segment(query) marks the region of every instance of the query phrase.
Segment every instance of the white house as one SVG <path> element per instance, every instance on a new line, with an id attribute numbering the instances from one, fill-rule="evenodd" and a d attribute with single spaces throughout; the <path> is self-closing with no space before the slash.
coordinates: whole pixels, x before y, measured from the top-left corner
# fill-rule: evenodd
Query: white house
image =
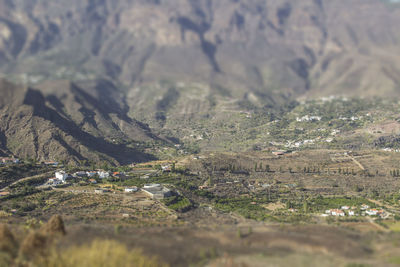
<path id="1" fill-rule="evenodd" d="M 165 165 L 161 166 L 162 170 L 162 171 L 167 172 L 171 172 L 172 169 L 170 165 L 168 164 L 169 165 Z"/>
<path id="2" fill-rule="evenodd" d="M 48 184 L 52 186 L 61 185 L 63 183 L 62 180 L 61 180 L 57 178 L 51 178 L 48 180 Z"/>
<path id="3" fill-rule="evenodd" d="M 99 178 L 101 179 L 105 179 L 110 177 L 110 174 L 108 172 L 104 171 L 98 171 Z"/>
<path id="4" fill-rule="evenodd" d="M 355 212 L 351 210 L 348 212 L 349 217 L 350 216 L 355 216 Z"/>
<path id="5" fill-rule="evenodd" d="M 348 206 L 342 206 L 341 209 L 344 210 L 348 210 L 351 208 Z"/>
<path id="6" fill-rule="evenodd" d="M 97 194 L 102 194 L 108 192 L 106 189 L 101 188 L 97 188 L 97 190 L 96 188 L 94 192 Z"/>
<path id="7" fill-rule="evenodd" d="M 136 187 L 132 187 L 130 188 L 126 188 L 125 187 L 124 192 L 128 193 L 137 192 L 138 190 L 138 188 Z"/>
<path id="8" fill-rule="evenodd" d="M 369 206 L 365 204 L 361 205 L 361 209 L 360 207 L 361 210 L 365 210 L 369 209 Z"/>
<path id="9" fill-rule="evenodd" d="M 342 210 L 336 209 L 332 210 L 331 209 L 331 213 L 333 216 L 337 216 L 344 217 L 345 215 L 345 214 Z"/>
<path id="10" fill-rule="evenodd" d="M 369 209 L 371 210 L 367 210 L 366 213 L 367 215 L 374 216 L 378 215 L 379 211 L 375 209 Z"/>
<path id="11" fill-rule="evenodd" d="M 65 183 L 67 178 L 68 178 L 68 174 L 64 171 L 59 171 L 55 172 L 55 175 L 56 179 L 57 179 L 63 182 L 64 183 Z"/>
<path id="12" fill-rule="evenodd" d="M 92 171 L 87 171 L 86 173 L 89 178 L 95 176 L 97 173 L 98 172 Z"/>

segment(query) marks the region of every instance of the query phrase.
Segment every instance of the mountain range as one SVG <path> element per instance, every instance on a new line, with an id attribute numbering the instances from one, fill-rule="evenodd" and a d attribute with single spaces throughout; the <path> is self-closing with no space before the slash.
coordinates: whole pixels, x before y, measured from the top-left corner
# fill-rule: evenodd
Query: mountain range
<path id="1" fill-rule="evenodd" d="M 0 147 L 3 152 L 40 159 L 107 160 L 117 163 L 142 160 L 152 157 L 131 147 L 135 143 L 159 141 L 168 143 L 175 134 L 169 127 L 185 120 L 193 121 L 219 115 L 222 111 L 246 111 L 253 108 L 280 105 L 294 99 L 311 98 L 333 95 L 398 97 L 400 93 L 400 7 L 399 3 L 385 0 L 353 0 L 345 1 L 311 0 L 72 0 L 67 2 L 60 0 L 0 0 L 0 72 L 4 79 L 0 85 Z"/>

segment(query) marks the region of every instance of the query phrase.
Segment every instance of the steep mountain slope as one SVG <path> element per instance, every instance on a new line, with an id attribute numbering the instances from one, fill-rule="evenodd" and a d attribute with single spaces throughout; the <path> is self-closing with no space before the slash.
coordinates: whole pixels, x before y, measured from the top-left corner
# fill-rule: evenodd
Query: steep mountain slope
<path id="1" fill-rule="evenodd" d="M 87 160 L 94 161 L 105 160 L 116 163 L 126 163 L 145 160 L 151 157 L 126 145 L 132 143 L 157 139 L 146 126 L 128 117 L 124 111 L 113 99 L 117 99 L 116 91 L 111 87 L 112 93 L 99 92 L 95 89 L 102 83 L 78 85 L 70 82 L 56 82 L 39 85 L 37 89 L 26 87 L 19 87 L 2 80 L 0 84 L 0 141 L 1 149 L 21 157 L 32 157 L 42 161 L 50 159 L 57 160 L 77 161 Z M 85 90 L 99 94 L 89 95 Z M 117 140 L 124 140 L 123 144 Z"/>
<path id="2" fill-rule="evenodd" d="M 0 147 L 22 154 L 43 158 L 55 157 L 55 149 L 48 142 L 58 142 L 54 147 L 63 147 L 66 155 L 72 155 L 76 159 L 92 158 L 90 151 L 97 151 L 96 157 L 109 157 L 120 162 L 131 159 L 131 153 L 119 153 L 117 144 L 144 141 L 157 139 L 143 122 L 148 123 L 156 132 L 179 138 L 198 134 L 203 121 L 221 124 L 239 114 L 245 114 L 256 107 L 274 108 L 295 98 L 310 98 L 331 95 L 400 97 L 400 37 L 398 29 L 400 22 L 400 3 L 387 0 L 357 0 L 341 1 L 319 0 L 85 0 L 15 0 L 0 0 L 0 73 L 8 79 L 28 85 L 35 89 L 18 89 L 15 93 L 4 92 L 5 105 L 2 109 Z M 28 136 L 26 145 L 22 145 L 15 137 L 19 134 Z M 102 147 L 103 138 L 110 146 Z"/>
<path id="3" fill-rule="evenodd" d="M 210 85 L 213 90 L 218 86 L 228 88 L 233 97 L 242 98 L 251 93 L 263 101 L 272 95 L 335 94 L 379 94 L 383 91 L 391 95 L 398 95 L 400 65 L 399 50 L 400 38 L 397 27 L 400 22 L 400 11 L 395 3 L 381 0 L 355 0 L 347 1 L 307 0 L 302 1 L 288 0 L 236 0 L 202 1 L 182 0 L 175 1 L 161 0 L 150 1 L 134 0 L 69 1 L 55 0 L 10 1 L 1 0 L 0 27 L 0 64 L 3 72 L 14 74 L 32 83 L 49 78 L 87 79 L 106 76 L 129 88 L 144 84 L 157 84 L 161 81 L 200 83 Z"/>

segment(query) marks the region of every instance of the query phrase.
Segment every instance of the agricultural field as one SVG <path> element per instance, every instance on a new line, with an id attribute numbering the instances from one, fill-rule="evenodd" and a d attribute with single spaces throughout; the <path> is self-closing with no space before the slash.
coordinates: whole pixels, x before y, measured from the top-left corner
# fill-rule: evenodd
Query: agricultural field
<path id="1" fill-rule="evenodd" d="M 174 114 L 168 117 L 165 123 L 161 129 L 153 118 L 140 117 L 165 136 L 176 136 L 180 141 L 180 145 L 175 154 L 168 148 L 169 153 L 161 153 L 163 149 L 159 150 L 163 157 L 203 151 L 240 152 L 248 150 L 262 150 L 274 147 L 281 149 L 303 150 L 308 149 L 344 149 L 348 150 L 377 149 L 395 150 L 400 148 L 397 136 L 400 132 L 399 114 L 400 104 L 394 100 L 376 98 L 370 99 L 333 97 L 302 101 L 292 101 L 283 105 L 246 108 L 242 106 L 227 105 L 214 112 L 204 112 L 196 115 Z"/>

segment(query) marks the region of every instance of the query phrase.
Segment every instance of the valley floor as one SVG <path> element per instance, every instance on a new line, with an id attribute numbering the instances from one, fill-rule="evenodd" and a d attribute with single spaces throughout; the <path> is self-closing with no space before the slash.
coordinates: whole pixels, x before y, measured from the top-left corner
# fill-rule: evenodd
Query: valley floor
<path id="1" fill-rule="evenodd" d="M 67 234 L 59 243 L 59 247 L 71 247 L 97 240 L 116 240 L 129 248 L 140 248 L 147 256 L 155 256 L 173 266 L 286 266 L 297 263 L 303 266 L 392 266 L 399 264 L 400 220 L 400 184 L 396 167 L 400 157 L 399 153 L 370 150 L 354 152 L 335 150 L 306 150 L 293 153 L 273 153 L 266 151 L 238 153 L 208 153 L 183 157 L 170 161 L 151 162 L 109 170 L 110 176 L 102 179 L 97 176 L 91 178 L 74 176 L 73 173 L 88 171 L 88 167 L 63 167 L 71 175 L 66 184 L 54 186 L 43 185 L 57 168 L 44 167 L 41 174 L 28 177 L 10 178 L 2 189 L 0 221 L 10 226 L 20 240 L 30 231 L 38 227 L 54 215 L 61 215 L 65 223 Z M 172 191 L 172 195 L 162 199 L 153 199 L 140 188 L 147 184 L 157 183 Z M 5 169 L 18 166 L 6 166 L 1 168 L 4 174 L 10 174 Z M 139 188 L 138 192 L 125 192 L 127 188 Z"/>

